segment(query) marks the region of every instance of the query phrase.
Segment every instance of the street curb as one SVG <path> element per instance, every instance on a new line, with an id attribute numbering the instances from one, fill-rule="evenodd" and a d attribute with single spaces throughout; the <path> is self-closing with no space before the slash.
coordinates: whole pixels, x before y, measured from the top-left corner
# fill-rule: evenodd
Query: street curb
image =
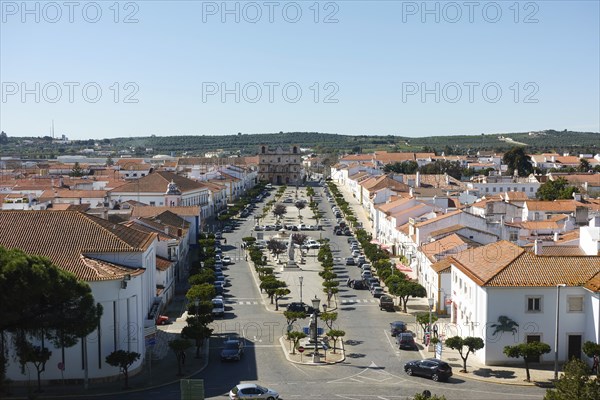
<path id="1" fill-rule="evenodd" d="M 209 343 L 210 339 L 206 339 L 206 346 L 203 346 L 204 358 L 203 356 L 204 361 L 203 365 L 197 370 L 187 375 L 178 378 L 172 381 L 150 386 L 128 390 L 122 390 L 117 392 L 91 393 L 87 394 L 85 393 L 70 395 L 49 395 L 45 396 L 44 393 L 37 393 L 36 396 L 41 399 L 74 399 L 93 397 L 98 397 L 122 395 L 126 396 L 127 394 L 136 393 L 157 389 L 166 386 L 174 384 L 183 379 L 189 379 L 193 376 L 198 374 L 204 370 L 208 365 L 209 348 L 210 349 Z M 8 396 L 2 398 L 17 400 L 26 400 L 31 397 L 27 397 Z"/>
<path id="2" fill-rule="evenodd" d="M 301 362 L 293 360 L 289 357 L 289 353 L 287 349 L 287 345 L 285 337 L 281 336 L 279 339 L 284 355 L 288 361 L 294 364 L 304 365 L 319 366 L 333 365 L 344 362 L 346 358 L 345 355 L 345 349 L 343 344 L 343 340 L 341 341 L 342 345 L 341 349 L 343 356 L 339 361 L 331 362 L 332 361 L 325 362 L 321 362 L 317 364 L 310 362 Z"/>
<path id="3" fill-rule="evenodd" d="M 475 375 L 471 372 L 472 373 L 453 372 L 453 376 L 459 376 L 466 379 L 474 380 L 489 383 L 493 383 L 502 385 L 523 386 L 529 387 L 532 386 L 537 386 L 535 382 L 514 382 L 490 380 L 489 378 L 481 377 Z"/>

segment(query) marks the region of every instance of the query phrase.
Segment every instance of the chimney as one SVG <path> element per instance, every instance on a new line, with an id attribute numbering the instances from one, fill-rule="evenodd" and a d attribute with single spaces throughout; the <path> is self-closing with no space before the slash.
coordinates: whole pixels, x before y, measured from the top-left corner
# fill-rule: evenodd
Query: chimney
<path id="1" fill-rule="evenodd" d="M 534 254 L 539 256 L 540 254 L 541 256 L 543 246 L 542 241 L 541 239 L 536 239 L 534 243 Z"/>
<path id="2" fill-rule="evenodd" d="M 420 187 L 420 173 L 418 170 L 416 173 L 415 182 L 415 186 L 416 188 Z"/>
<path id="3" fill-rule="evenodd" d="M 557 242 L 559 239 L 559 234 L 558 232 L 554 232 L 553 239 L 554 242 Z"/>

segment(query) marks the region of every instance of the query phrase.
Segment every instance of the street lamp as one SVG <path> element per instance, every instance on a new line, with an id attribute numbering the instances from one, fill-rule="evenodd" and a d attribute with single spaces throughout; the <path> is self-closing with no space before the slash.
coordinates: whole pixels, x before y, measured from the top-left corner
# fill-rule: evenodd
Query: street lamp
<path id="1" fill-rule="evenodd" d="M 302 303 L 302 292 L 303 280 L 303 276 L 299 276 L 300 292 L 300 303 Z"/>
<path id="2" fill-rule="evenodd" d="M 321 360 L 319 360 L 318 345 L 318 330 L 317 319 L 319 311 L 320 303 L 321 300 L 315 295 L 315 297 L 311 300 L 314 311 L 313 315 L 314 321 L 314 339 L 313 337 L 315 349 L 313 355 L 313 363 L 317 363 Z"/>
<path id="3" fill-rule="evenodd" d="M 435 298 L 431 297 L 429 299 L 428 297 L 429 313 L 429 326 L 428 326 L 429 342 L 431 339 L 431 334 L 432 316 L 432 310 L 434 303 L 434 299 Z"/>
<path id="4" fill-rule="evenodd" d="M 566 286 L 566 284 L 557 284 L 556 287 L 557 288 L 556 311 L 555 340 L 554 345 L 555 349 L 554 372 L 554 380 L 558 380 L 558 354 L 559 332 L 559 308 L 560 302 L 559 304 L 560 294 L 560 288 Z"/>

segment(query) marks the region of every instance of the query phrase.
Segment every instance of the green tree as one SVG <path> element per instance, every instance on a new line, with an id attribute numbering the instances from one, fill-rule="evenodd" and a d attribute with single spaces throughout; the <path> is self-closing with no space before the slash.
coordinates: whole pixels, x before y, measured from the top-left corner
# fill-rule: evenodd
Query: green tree
<path id="1" fill-rule="evenodd" d="M 7 250 L 0 246 L 0 321 L 0 350 L 4 350 L 9 334 L 17 351 L 24 350 L 27 343 L 20 339 L 28 336 L 50 340 L 55 347 L 72 347 L 82 338 L 93 332 L 98 326 L 102 313 L 101 304 L 96 304 L 88 284 L 78 280 L 74 275 L 56 267 L 47 258 L 29 255 L 17 249 Z M 0 351 L 0 382 L 4 381 L 7 361 L 6 351 Z"/>
<path id="2" fill-rule="evenodd" d="M 326 336 L 332 338 L 333 344 L 333 354 L 337 353 L 336 352 L 336 345 L 337 339 L 345 336 L 345 331 L 341 330 L 334 329 L 330 329 L 326 334 Z"/>
<path id="3" fill-rule="evenodd" d="M 427 331 L 427 326 L 429 323 L 429 313 L 427 312 L 421 312 L 416 315 L 416 321 L 424 331 Z M 431 316 L 431 322 L 432 324 L 436 322 L 438 320 L 438 316 L 434 313 L 432 311 Z"/>
<path id="4" fill-rule="evenodd" d="M 383 171 L 387 173 L 392 172 L 400 174 L 415 174 L 419 167 L 417 162 L 410 160 L 411 161 L 398 162 L 387 164 L 383 167 Z"/>
<path id="5" fill-rule="evenodd" d="M 284 243 L 276 239 L 272 238 L 267 243 L 267 249 L 274 255 L 278 258 L 280 254 L 284 253 L 287 249 L 287 245 Z"/>
<path id="6" fill-rule="evenodd" d="M 8 137 L 6 133 L 7 132 L 1 131 L 0 134 L 0 144 L 4 145 L 7 144 L 8 144 Z"/>
<path id="7" fill-rule="evenodd" d="M 186 295 L 187 300 L 192 304 L 197 298 L 201 301 L 209 301 L 216 296 L 216 291 L 213 284 L 207 283 L 196 285 L 191 286 Z"/>
<path id="8" fill-rule="evenodd" d="M 285 288 L 288 286 L 284 281 L 278 280 L 273 277 L 272 278 L 263 280 L 260 285 L 260 288 L 265 291 L 271 301 L 272 305 L 278 289 Z"/>
<path id="9" fill-rule="evenodd" d="M 114 161 L 110 155 L 106 160 L 106 166 L 108 166 L 109 167 L 114 165 Z"/>
<path id="10" fill-rule="evenodd" d="M 467 337 L 463 338 L 459 336 L 456 336 L 445 339 L 445 345 L 450 348 L 458 351 L 463 361 L 463 370 L 460 372 L 467 372 L 467 360 L 470 353 L 474 353 L 478 350 L 482 349 L 484 345 L 483 339 L 476 337 Z M 466 346 L 466 353 L 463 353 Z"/>
<path id="11" fill-rule="evenodd" d="M 333 329 L 333 323 L 337 320 L 338 314 L 337 312 L 323 312 L 319 314 L 321 320 L 324 321 L 327 326 L 330 330 Z"/>
<path id="12" fill-rule="evenodd" d="M 547 344 L 542 342 L 532 342 L 528 343 L 522 343 L 517 345 L 511 346 L 505 346 L 503 352 L 507 357 L 514 358 L 523 358 L 526 370 L 526 381 L 530 383 L 529 359 L 538 357 L 551 351 L 551 347 Z"/>
<path id="13" fill-rule="evenodd" d="M 540 186 L 536 193 L 536 197 L 541 200 L 546 200 L 551 201 L 559 199 L 573 199 L 573 193 L 579 192 L 579 189 L 577 187 L 569 185 L 568 181 L 561 177 L 555 180 L 549 180 Z"/>
<path id="14" fill-rule="evenodd" d="M 213 284 L 215 280 L 215 272 L 209 268 L 205 268 L 198 273 L 193 275 L 189 277 L 188 281 L 191 286 L 196 285 L 209 284 Z"/>
<path id="15" fill-rule="evenodd" d="M 308 316 L 307 315 L 304 311 L 284 311 L 284 315 L 286 319 L 286 323 L 288 327 L 289 326 L 291 325 L 299 319 L 304 319 Z"/>
<path id="16" fill-rule="evenodd" d="M 106 363 L 114 367 L 118 367 L 121 373 L 123 373 L 125 381 L 124 384 L 124 389 L 129 389 L 128 380 L 128 371 L 131 366 L 141 357 L 140 353 L 129 351 L 121 350 L 117 350 L 109 354 L 105 359 Z"/>
<path id="17" fill-rule="evenodd" d="M 169 347 L 175 354 L 177 359 L 178 367 L 178 371 L 177 376 L 182 376 L 182 369 L 181 371 L 182 366 L 185 361 L 185 351 L 193 345 L 188 339 L 178 338 L 180 339 L 175 339 L 168 342 Z"/>
<path id="18" fill-rule="evenodd" d="M 295 354 L 295 350 L 298 346 L 299 341 L 307 336 L 304 332 L 296 331 L 289 331 L 287 334 L 287 338 L 291 343 L 292 354 Z"/>
<path id="19" fill-rule="evenodd" d="M 531 162 L 531 157 L 526 154 L 523 147 L 514 147 L 506 152 L 505 152 L 502 160 L 503 164 L 507 165 L 509 174 L 513 175 L 516 169 L 519 176 L 527 176 L 533 172 L 533 166 Z"/>
<path id="20" fill-rule="evenodd" d="M 548 389 L 543 400 L 595 400 L 600 399 L 600 381 L 596 378 L 590 378 L 590 367 L 584 362 L 577 359 L 572 359 L 564 365 L 564 372 L 559 379 L 554 384 L 554 389 Z"/>
<path id="21" fill-rule="evenodd" d="M 275 298 L 276 311 L 278 311 L 278 301 L 291 293 L 291 291 L 286 287 L 282 288 L 277 288 L 275 291 L 274 300 Z"/>
<path id="22" fill-rule="evenodd" d="M 51 357 L 52 353 L 48 348 L 41 346 L 34 346 L 27 342 L 25 342 L 23 346 L 21 346 L 18 352 L 19 360 L 22 366 L 27 363 L 32 363 L 36 369 L 37 375 L 37 386 L 38 384 L 37 392 L 42 392 L 41 385 L 41 374 L 45 371 L 45 367 L 47 362 Z"/>
<path id="23" fill-rule="evenodd" d="M 407 304 L 409 297 L 414 297 L 423 298 L 427 296 L 426 290 L 423 286 L 416 282 L 412 281 L 406 281 L 406 280 L 399 283 L 388 288 L 390 294 L 397 296 L 401 299 L 403 307 L 403 312 L 407 313 Z"/>
<path id="24" fill-rule="evenodd" d="M 204 321 L 200 317 L 196 316 L 186 318 L 187 325 L 182 329 L 181 334 L 183 338 L 187 338 L 195 340 L 196 349 L 196 353 L 195 358 L 200 358 L 200 347 L 202 347 L 205 339 L 209 338 L 213 334 L 213 329 L 209 328 Z"/>
<path id="25" fill-rule="evenodd" d="M 83 171 L 83 170 L 78 162 L 75 162 L 75 163 L 70 173 L 70 176 L 75 177 L 80 177 L 84 175 L 85 175 Z"/>
<path id="26" fill-rule="evenodd" d="M 578 168 L 579 172 L 587 172 L 591 170 L 591 166 L 590 162 L 586 159 L 581 157 L 579 166 Z"/>
<path id="27" fill-rule="evenodd" d="M 592 358 L 596 356 L 600 357 L 600 344 L 592 342 L 593 341 L 587 341 L 583 344 L 582 349 L 583 353 L 588 357 Z M 600 367 L 597 367 L 595 373 L 596 371 L 597 376 L 600 376 Z"/>

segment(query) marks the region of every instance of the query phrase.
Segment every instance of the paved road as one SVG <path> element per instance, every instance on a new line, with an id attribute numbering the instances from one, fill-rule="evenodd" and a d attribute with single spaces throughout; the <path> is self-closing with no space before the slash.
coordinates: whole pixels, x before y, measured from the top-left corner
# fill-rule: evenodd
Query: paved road
<path id="1" fill-rule="evenodd" d="M 355 291 L 342 284 L 339 292 L 338 327 L 346 331 L 345 344 L 347 355 L 345 362 L 337 365 L 315 366 L 293 364 L 287 361 L 278 343 L 278 339 L 285 330 L 285 320 L 281 314 L 268 311 L 264 306 L 249 266 L 239 248 L 242 237 L 249 236 L 255 220 L 252 215 L 233 232 L 225 235 L 228 243 L 223 249 L 236 261 L 226 272 L 232 284 L 226 295 L 227 306 L 225 318 L 214 323 L 215 338 L 211 339 L 209 366 L 195 378 L 204 378 L 207 399 L 224 399 L 229 389 L 240 382 L 256 381 L 278 391 L 284 399 L 344 399 L 367 400 L 405 399 L 426 389 L 436 394 L 445 395 L 447 399 L 474 400 L 542 399 L 545 391 L 539 388 L 495 384 L 478 381 L 453 378 L 447 383 L 435 382 L 422 378 L 406 376 L 402 367 L 407 360 L 421 358 L 418 352 L 400 351 L 392 345 L 393 341 L 386 329 L 391 321 L 401 319 L 403 315 L 378 310 L 378 303 L 373 300 L 368 291 Z M 240 362 L 222 363 L 219 359 L 220 345 L 223 338 L 232 334 L 240 334 L 246 338 L 246 354 Z M 179 385 L 170 385 L 155 390 L 127 395 L 129 399 L 179 399 Z M 333 236 L 329 226 L 323 235 L 331 238 L 334 256 L 342 258 L 350 255 L 346 236 Z M 350 276 L 356 279 L 359 275 L 359 269 L 355 266 L 336 265 L 336 273 L 343 282 Z M 326 199 L 322 197 L 321 207 L 327 218 L 335 220 Z M 258 213 L 264 202 L 257 206 Z"/>

